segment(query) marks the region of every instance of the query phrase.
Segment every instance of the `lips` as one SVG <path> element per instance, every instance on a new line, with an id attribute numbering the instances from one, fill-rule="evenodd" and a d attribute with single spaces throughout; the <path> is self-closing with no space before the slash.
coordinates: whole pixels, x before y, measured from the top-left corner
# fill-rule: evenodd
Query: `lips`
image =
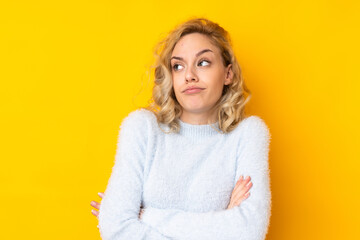
<path id="1" fill-rule="evenodd" d="M 183 91 L 185 93 L 192 93 L 199 92 L 205 88 L 193 87 L 191 87 Z"/>

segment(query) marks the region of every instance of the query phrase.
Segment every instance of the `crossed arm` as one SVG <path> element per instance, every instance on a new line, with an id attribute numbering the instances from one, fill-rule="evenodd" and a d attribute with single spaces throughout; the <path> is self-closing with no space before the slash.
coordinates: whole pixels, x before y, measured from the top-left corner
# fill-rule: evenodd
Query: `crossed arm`
<path id="1" fill-rule="evenodd" d="M 251 116 L 247 121 L 245 127 L 244 139 L 239 147 L 238 163 L 236 175 L 236 179 L 241 175 L 246 175 L 251 176 L 253 184 L 250 197 L 239 205 L 233 208 L 219 211 L 212 211 L 203 213 L 182 211 L 178 209 L 166 209 L 146 208 L 143 214 L 143 221 L 147 224 L 155 228 L 163 234 L 178 239 L 229 239 L 252 240 L 263 240 L 266 236 L 270 219 L 271 205 L 271 199 L 268 158 L 270 133 L 264 121 L 256 116 Z"/>
<path id="2" fill-rule="evenodd" d="M 239 205 L 226 210 L 201 213 L 184 211 L 177 209 L 166 209 L 146 208 L 139 220 L 142 186 L 142 163 L 140 158 L 131 158 L 131 151 L 139 152 L 143 151 L 141 143 L 125 150 L 120 137 L 115 165 L 102 201 L 100 206 L 99 219 L 100 232 L 103 240 L 132 239 L 220 239 L 232 239 L 263 240 L 266 235 L 270 216 L 271 200 L 268 163 L 269 132 L 264 122 L 257 119 L 247 129 L 246 140 L 240 149 L 236 176 L 245 175 L 252 176 L 253 186 L 250 197 Z M 130 135 L 127 130 L 132 128 L 124 128 L 121 133 L 122 138 L 127 139 L 139 137 L 133 131 Z"/>

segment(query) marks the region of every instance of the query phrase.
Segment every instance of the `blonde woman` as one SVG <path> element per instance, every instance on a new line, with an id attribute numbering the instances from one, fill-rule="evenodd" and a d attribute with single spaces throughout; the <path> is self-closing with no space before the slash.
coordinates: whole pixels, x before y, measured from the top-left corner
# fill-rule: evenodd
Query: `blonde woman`
<path id="1" fill-rule="evenodd" d="M 235 239 L 258 240 L 266 239 L 271 213 L 271 197 L 268 159 L 270 132 L 264 121 L 259 116 L 245 116 L 244 107 L 249 98 L 245 98 L 245 92 L 251 95 L 243 80 L 239 64 L 232 49 L 230 38 L 227 32 L 215 22 L 202 18 L 195 18 L 178 25 L 156 48 L 156 61 L 152 102 L 148 107 L 138 109 L 130 113 L 121 123 L 114 166 L 107 187 L 100 203 L 92 201 L 91 205 L 100 211 L 93 210 L 93 214 L 98 217 L 100 234 L 103 240 L 136 239 Z"/>

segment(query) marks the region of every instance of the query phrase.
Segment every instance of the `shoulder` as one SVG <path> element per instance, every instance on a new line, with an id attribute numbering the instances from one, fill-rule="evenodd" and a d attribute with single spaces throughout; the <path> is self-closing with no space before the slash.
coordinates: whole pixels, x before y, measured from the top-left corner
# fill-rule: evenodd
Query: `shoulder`
<path id="1" fill-rule="evenodd" d="M 271 137 L 270 129 L 269 128 L 265 121 L 260 117 L 256 115 L 252 115 L 243 119 L 239 124 L 237 128 L 239 128 L 237 130 L 243 134 L 245 138 L 261 138 L 269 140 Z"/>
<path id="2" fill-rule="evenodd" d="M 135 127 L 140 128 L 150 125 L 148 124 L 153 124 L 154 120 L 156 121 L 156 117 L 152 111 L 142 108 L 139 108 L 129 113 L 122 121 L 121 125 L 122 127 L 127 126 L 137 126 Z"/>
<path id="3" fill-rule="evenodd" d="M 155 134 L 154 130 L 157 126 L 157 122 L 155 114 L 151 111 L 144 108 L 140 108 L 131 112 L 124 118 L 123 119 L 120 125 L 120 131 L 123 132 L 129 132 L 129 134 L 136 135 L 142 138 L 146 136 Z"/>
<path id="4" fill-rule="evenodd" d="M 156 123 L 156 116 L 149 110 L 141 108 L 133 111 L 128 114 L 122 121 L 119 128 L 118 143 L 119 144 L 131 145 L 132 144 L 144 146 L 146 145 L 150 137 L 154 134 L 153 130 L 154 120 Z"/>
<path id="5" fill-rule="evenodd" d="M 254 164 L 256 161 L 256 165 L 260 166 L 260 164 L 267 164 L 268 159 L 268 155 L 270 148 L 270 141 L 271 137 L 269 128 L 265 122 L 260 116 L 252 115 L 242 120 L 240 127 L 244 130 L 239 138 L 238 154 L 240 161 L 246 164 Z"/>
<path id="6" fill-rule="evenodd" d="M 245 120 L 245 124 L 248 131 L 254 131 L 266 133 L 270 133 L 269 128 L 265 121 L 260 117 L 256 115 L 254 115 L 247 117 Z"/>

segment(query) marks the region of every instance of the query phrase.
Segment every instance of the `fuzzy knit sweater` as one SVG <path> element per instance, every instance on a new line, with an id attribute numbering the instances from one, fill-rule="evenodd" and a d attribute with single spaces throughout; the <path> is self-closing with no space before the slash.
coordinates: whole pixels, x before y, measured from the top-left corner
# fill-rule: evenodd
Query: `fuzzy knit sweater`
<path id="1" fill-rule="evenodd" d="M 180 120 L 180 133 L 164 133 L 159 126 L 165 131 L 169 130 L 168 126 L 163 124 L 158 125 L 155 115 L 151 111 L 144 109 L 137 109 L 129 114 L 122 122 L 120 127 L 114 164 L 112 170 L 99 211 L 99 225 L 100 235 L 103 240 L 137 239 L 152 239 L 163 240 L 167 239 L 206 240 L 214 239 L 219 240 L 262 240 L 266 237 L 270 220 L 271 207 L 270 174 L 268 160 L 270 133 L 268 127 L 260 117 L 253 115 L 242 120 L 234 130 L 226 134 L 216 131 L 213 127 L 219 128 L 218 122 L 210 125 L 193 125 Z M 249 191 L 251 195 L 239 205 L 227 210 L 233 188 L 241 175 L 251 177 L 252 186 Z M 139 213 L 141 206 L 145 210 L 139 219 Z"/>

